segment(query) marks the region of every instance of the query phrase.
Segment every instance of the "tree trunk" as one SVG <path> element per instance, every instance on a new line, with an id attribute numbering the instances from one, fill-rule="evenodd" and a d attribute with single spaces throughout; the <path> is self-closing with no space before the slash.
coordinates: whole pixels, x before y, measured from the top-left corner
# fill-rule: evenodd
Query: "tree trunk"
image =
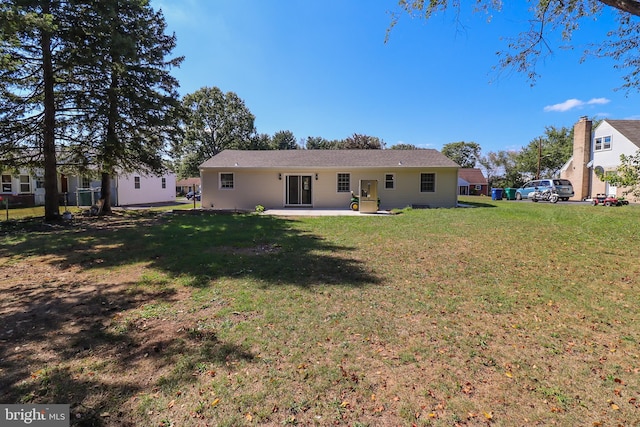
<path id="1" fill-rule="evenodd" d="M 102 201 L 102 213 L 107 214 L 111 213 L 111 175 L 106 172 L 102 172 L 101 177 L 101 194 L 100 198 Z"/>
<path id="2" fill-rule="evenodd" d="M 51 43 L 51 34 L 48 29 L 43 29 L 41 36 L 41 43 L 43 62 L 43 84 L 44 88 L 43 121 L 43 146 L 44 168 L 45 208 L 45 221 L 51 221 L 59 219 L 59 204 L 57 180 L 57 166 L 55 136 L 55 120 L 54 75 L 52 62 Z M 50 10 L 48 1 L 43 1 L 43 14 L 48 14 Z"/>

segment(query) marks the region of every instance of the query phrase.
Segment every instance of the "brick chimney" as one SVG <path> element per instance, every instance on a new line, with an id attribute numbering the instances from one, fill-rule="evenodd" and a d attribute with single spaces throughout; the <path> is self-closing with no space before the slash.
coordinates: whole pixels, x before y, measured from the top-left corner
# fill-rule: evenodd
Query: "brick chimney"
<path id="1" fill-rule="evenodd" d="M 592 122 L 584 115 L 574 126 L 573 155 L 573 161 L 571 167 L 572 170 L 566 175 L 572 182 L 575 194 L 572 200 L 582 200 L 590 196 L 590 179 L 591 169 L 586 166 L 590 162 L 591 152 Z"/>

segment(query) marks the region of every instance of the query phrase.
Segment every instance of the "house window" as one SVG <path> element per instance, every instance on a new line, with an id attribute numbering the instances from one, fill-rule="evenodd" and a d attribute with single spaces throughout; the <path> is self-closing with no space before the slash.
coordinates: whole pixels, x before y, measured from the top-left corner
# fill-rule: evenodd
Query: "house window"
<path id="1" fill-rule="evenodd" d="M 350 180 L 350 174 L 348 173 L 338 173 L 337 178 L 337 192 L 349 192 L 351 191 Z"/>
<path id="2" fill-rule="evenodd" d="M 166 189 L 166 179 L 167 178 L 163 177 L 161 179 L 161 185 L 162 189 Z"/>
<path id="3" fill-rule="evenodd" d="M 420 176 L 420 192 L 435 192 L 435 173 L 422 173 Z"/>
<path id="4" fill-rule="evenodd" d="M 20 187 L 20 193 L 30 193 L 31 191 L 31 186 L 30 177 L 27 175 L 20 175 L 19 179 Z"/>
<path id="5" fill-rule="evenodd" d="M 90 188 L 91 186 L 91 180 L 90 178 L 85 176 L 86 177 L 82 177 L 82 184 L 81 188 Z"/>
<path id="6" fill-rule="evenodd" d="M 2 175 L 1 178 L 2 188 L 2 192 L 5 193 L 11 193 L 12 191 L 12 182 L 11 175 Z"/>
<path id="7" fill-rule="evenodd" d="M 223 189 L 234 189 L 234 174 L 232 173 L 220 173 L 220 188 Z"/>
<path id="8" fill-rule="evenodd" d="M 611 149 L 611 136 L 607 136 L 603 137 L 595 138 L 595 142 L 594 151 L 609 150 Z"/>
<path id="9" fill-rule="evenodd" d="M 395 187 L 395 174 L 385 174 L 385 189 L 394 189 Z"/>
<path id="10" fill-rule="evenodd" d="M 476 184 L 475 186 L 475 190 L 477 191 L 481 191 L 482 189 L 482 185 L 480 184 Z"/>
<path id="11" fill-rule="evenodd" d="M 136 189 L 140 189 L 141 187 L 141 183 L 140 178 L 139 176 L 135 176 L 134 179 L 134 188 Z"/>

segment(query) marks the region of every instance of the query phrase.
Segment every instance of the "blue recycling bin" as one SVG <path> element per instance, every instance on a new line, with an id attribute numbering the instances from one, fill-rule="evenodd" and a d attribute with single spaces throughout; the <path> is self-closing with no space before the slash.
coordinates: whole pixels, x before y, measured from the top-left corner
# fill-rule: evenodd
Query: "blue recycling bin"
<path id="1" fill-rule="evenodd" d="M 502 200 L 502 198 L 503 190 L 500 188 L 492 188 L 491 194 L 492 196 L 492 200 Z"/>

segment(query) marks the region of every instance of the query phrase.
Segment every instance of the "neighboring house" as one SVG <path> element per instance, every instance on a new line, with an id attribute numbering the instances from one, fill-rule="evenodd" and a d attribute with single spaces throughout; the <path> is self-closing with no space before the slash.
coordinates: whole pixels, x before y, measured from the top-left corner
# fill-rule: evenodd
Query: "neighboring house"
<path id="1" fill-rule="evenodd" d="M 596 128 L 592 130 L 592 122 L 583 116 L 574 127 L 574 142 L 573 157 L 561 168 L 560 177 L 571 180 L 575 193 L 574 200 L 582 200 L 594 197 L 598 194 L 602 194 L 622 196 L 624 188 L 617 188 L 599 179 L 598 175 L 616 170 L 620 163 L 620 154 L 633 155 L 640 149 L 640 120 L 603 120 Z"/>
<path id="2" fill-rule="evenodd" d="M 267 208 L 298 207 L 329 209 L 348 209 L 352 191 L 358 195 L 360 180 L 377 180 L 377 194 L 380 201 L 380 209 L 402 208 L 407 206 L 432 207 L 456 207 L 457 201 L 458 165 L 435 149 L 418 150 L 265 150 L 259 151 L 225 150 L 200 165 L 202 185 L 202 208 L 232 210 L 253 210 L 258 204 Z"/>
<path id="3" fill-rule="evenodd" d="M 176 195 L 184 195 L 190 191 L 194 191 L 197 192 L 201 190 L 201 181 L 200 177 L 192 177 L 194 178 L 189 178 L 177 181 L 176 184 Z"/>
<path id="4" fill-rule="evenodd" d="M 26 170 L 20 170 L 17 174 L 7 171 L 0 171 L 0 195 L 3 199 L 9 201 L 10 206 L 16 206 L 29 207 L 44 204 L 44 184 L 43 173 L 37 174 L 33 174 Z"/>
<path id="5" fill-rule="evenodd" d="M 121 174 L 113 176 L 111 180 L 111 205 L 120 206 L 169 202 L 175 202 L 176 174 L 168 173 L 161 176 L 147 175 L 139 173 L 131 173 L 129 174 Z M 101 181 L 91 178 L 74 176 L 68 178 L 68 190 L 69 204 L 83 206 L 91 205 L 99 199 L 100 193 Z"/>
<path id="6" fill-rule="evenodd" d="M 175 189 L 176 181 L 175 174 L 171 173 L 157 177 L 134 173 L 114 176 L 112 180 L 112 195 L 111 202 L 113 206 L 136 204 L 143 204 L 175 201 Z M 11 205 L 31 206 L 44 204 L 44 184 L 43 173 L 40 169 L 33 172 L 22 170 L 16 175 L 6 172 L 1 172 L 1 181 L 0 196 L 8 197 Z M 73 206 L 88 206 L 94 203 L 99 198 L 101 182 L 92 178 L 59 174 L 58 179 L 58 190 L 61 199 L 59 204 Z"/>
<path id="7" fill-rule="evenodd" d="M 489 196 L 488 182 L 480 169 L 474 168 L 460 168 L 458 174 L 458 194 L 463 195 L 482 195 Z"/>

